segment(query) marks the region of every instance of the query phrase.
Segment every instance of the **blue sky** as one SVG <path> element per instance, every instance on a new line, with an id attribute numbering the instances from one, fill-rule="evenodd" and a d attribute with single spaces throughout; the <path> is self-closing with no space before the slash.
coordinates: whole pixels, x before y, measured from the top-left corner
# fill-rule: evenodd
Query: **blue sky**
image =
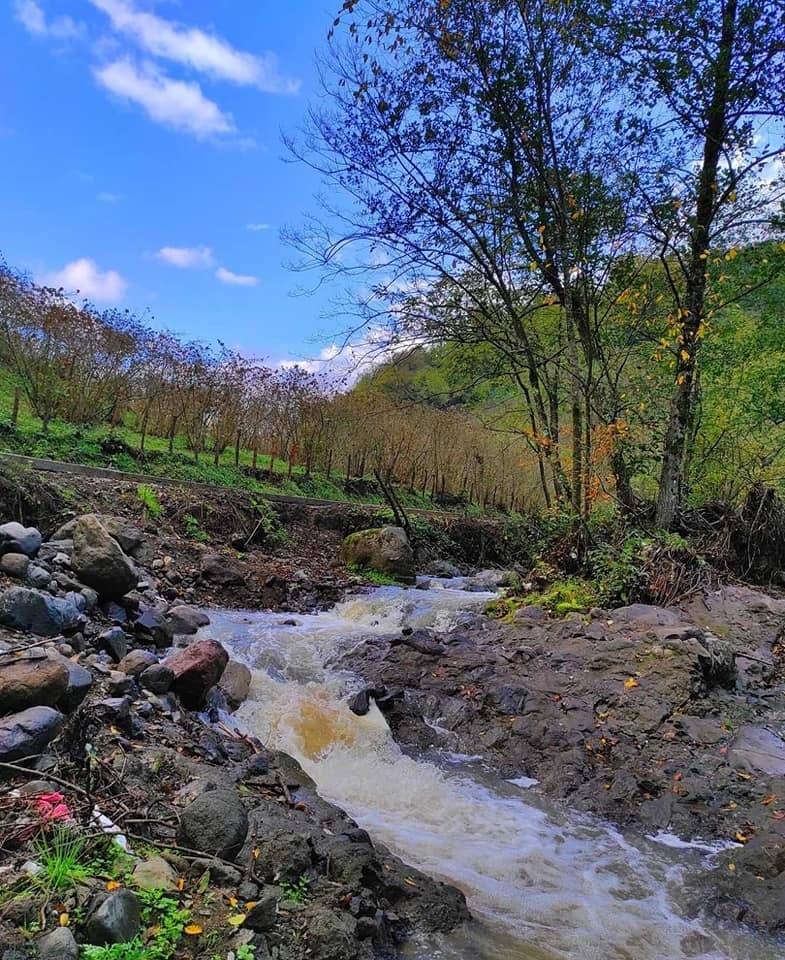
<path id="1" fill-rule="evenodd" d="M 313 297 L 291 296 L 307 280 L 285 268 L 295 254 L 278 238 L 281 226 L 300 222 L 320 184 L 304 166 L 287 162 L 279 131 L 295 131 L 317 89 L 314 53 L 322 44 L 339 4 L 324 0 L 270 3 L 249 0 L 0 0 L 0 250 L 10 264 L 40 281 L 81 291 L 98 305 L 153 311 L 153 325 L 204 340 L 220 339 L 229 346 L 274 361 L 318 354 L 330 341 L 312 339 L 337 329 L 338 321 L 323 318 L 328 293 Z"/>

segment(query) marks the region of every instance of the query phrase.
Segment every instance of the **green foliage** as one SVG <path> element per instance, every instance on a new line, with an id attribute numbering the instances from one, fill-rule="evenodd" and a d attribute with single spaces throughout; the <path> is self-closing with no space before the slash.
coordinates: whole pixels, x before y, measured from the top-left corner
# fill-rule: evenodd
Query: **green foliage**
<path id="1" fill-rule="evenodd" d="M 272 550 L 281 547 L 286 543 L 287 534 L 274 508 L 265 500 L 252 499 L 252 505 L 254 512 L 254 517 L 257 527 L 254 539 L 260 541 Z"/>
<path id="2" fill-rule="evenodd" d="M 84 946 L 80 955 L 86 960 L 171 960 L 175 953 L 185 925 L 189 922 L 191 915 L 190 911 L 181 907 L 177 900 L 167 895 L 162 889 L 135 891 L 142 904 L 142 924 L 149 931 L 154 931 L 145 942 L 140 936 L 126 943 L 103 946 Z"/>
<path id="3" fill-rule="evenodd" d="M 151 486 L 144 484 L 137 487 L 137 495 L 143 506 L 143 510 L 146 516 L 153 520 L 159 520 L 163 513 L 163 509 L 156 496 L 155 492 Z"/>
<path id="4" fill-rule="evenodd" d="M 300 904 L 305 902 L 310 895 L 310 885 L 311 881 L 309 877 L 305 875 L 301 875 L 296 881 L 290 882 L 283 882 L 280 885 L 284 899 L 295 904 Z"/>
<path id="5" fill-rule="evenodd" d="M 199 542 L 206 543 L 210 540 L 209 534 L 203 529 L 197 517 L 189 513 L 185 515 L 184 519 L 185 533 L 188 538 Z"/>
<path id="6" fill-rule="evenodd" d="M 394 577 L 380 572 L 364 568 L 357 564 L 348 564 L 348 570 L 353 573 L 378 586 L 401 586 L 401 581 Z"/>

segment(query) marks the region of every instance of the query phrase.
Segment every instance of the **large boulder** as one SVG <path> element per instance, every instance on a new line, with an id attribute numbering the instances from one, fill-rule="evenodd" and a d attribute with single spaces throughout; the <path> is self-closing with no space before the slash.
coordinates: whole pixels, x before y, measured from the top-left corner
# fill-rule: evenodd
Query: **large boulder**
<path id="1" fill-rule="evenodd" d="M 167 613 L 167 617 L 172 633 L 187 635 L 196 633 L 200 627 L 209 625 L 210 619 L 208 615 L 197 608 L 186 605 L 173 606 Z"/>
<path id="2" fill-rule="evenodd" d="M 39 636 L 55 636 L 80 626 L 82 613 L 71 600 L 56 598 L 32 589 L 21 587 L 11 587 L 0 594 L 0 624 L 18 630 L 33 633 Z"/>
<path id="3" fill-rule="evenodd" d="M 145 535 L 141 530 L 121 518 L 102 515 L 94 515 L 109 535 L 117 541 L 124 552 L 131 555 L 145 540 Z M 67 522 L 57 529 L 50 538 L 50 542 L 63 542 L 72 541 L 75 528 L 81 517 L 77 517 Z"/>
<path id="4" fill-rule="evenodd" d="M 31 558 L 36 555 L 42 544 L 42 537 L 39 531 L 33 527 L 26 528 L 14 521 L 0 525 L 0 553 L 16 553 L 23 554 Z"/>
<path id="5" fill-rule="evenodd" d="M 131 940 L 141 931 L 141 903 L 135 893 L 126 889 L 120 889 L 109 894 L 100 904 L 88 920 L 86 930 L 87 939 L 91 944 L 101 945 L 117 943 L 125 943 Z"/>
<path id="6" fill-rule="evenodd" d="M 134 588 L 138 581 L 137 575 L 132 563 L 124 553 L 117 541 L 113 538 L 95 515 L 88 514 L 78 518 L 73 529 L 73 539 L 74 547 L 71 559 L 72 568 L 81 581 L 98 591 L 101 597 L 107 599 L 118 599 Z"/>
<path id="7" fill-rule="evenodd" d="M 35 706 L 0 720 L 0 761 L 7 762 L 39 754 L 47 744 L 57 736 L 65 719 L 62 714 L 48 706 Z"/>
<path id="8" fill-rule="evenodd" d="M 208 639 L 195 642 L 188 647 L 176 652 L 165 660 L 166 666 L 170 668 L 173 674 L 172 690 L 179 696 L 185 706 L 192 709 L 197 709 L 203 706 L 207 692 L 218 683 L 229 660 L 229 655 L 223 646 L 215 640 Z"/>
<path id="9" fill-rule="evenodd" d="M 226 699 L 230 712 L 234 711 L 247 699 L 250 689 L 252 678 L 251 670 L 244 664 L 231 659 L 227 664 L 220 679 L 218 686 Z"/>
<path id="10" fill-rule="evenodd" d="M 188 848 L 214 855 L 226 859 L 232 859 L 238 854 L 246 839 L 249 823 L 247 814 L 236 791 L 227 789 L 218 789 L 203 792 L 181 812 L 178 841 Z"/>
<path id="11" fill-rule="evenodd" d="M 63 664 L 47 657 L 33 658 L 0 663 L 0 715 L 5 715 L 36 706 L 55 706 L 65 693 L 68 687 L 69 672 Z"/>
<path id="12" fill-rule="evenodd" d="M 344 563 L 386 575 L 407 583 L 413 583 L 415 578 L 414 553 L 403 528 L 392 526 L 386 526 L 381 528 L 366 529 L 352 534 L 345 538 L 342 548 L 342 558 Z"/>
<path id="13" fill-rule="evenodd" d="M 245 577 L 238 564 L 227 557 L 214 553 L 208 553 L 202 559 L 200 567 L 201 578 L 219 586 L 245 586 Z"/>

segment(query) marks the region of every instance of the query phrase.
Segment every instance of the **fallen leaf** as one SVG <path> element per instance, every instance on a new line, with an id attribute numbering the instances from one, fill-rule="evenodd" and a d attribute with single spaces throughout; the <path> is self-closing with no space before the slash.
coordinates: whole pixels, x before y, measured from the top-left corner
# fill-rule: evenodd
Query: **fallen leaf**
<path id="1" fill-rule="evenodd" d="M 682 780 L 683 778 L 683 774 L 681 771 L 677 771 L 673 776 L 673 780 L 678 782 Z"/>
<path id="2" fill-rule="evenodd" d="M 738 778 L 747 781 L 754 779 L 752 775 L 748 773 L 743 771 L 737 770 L 736 774 Z"/>
<path id="3" fill-rule="evenodd" d="M 403 882 L 410 886 L 415 887 L 417 886 L 416 882 L 410 877 L 405 877 Z"/>
<path id="4" fill-rule="evenodd" d="M 777 810 L 772 812 L 772 817 L 777 820 L 785 820 L 785 811 Z"/>
<path id="5" fill-rule="evenodd" d="M 260 850 L 258 847 L 254 847 L 252 853 L 254 859 L 258 859 L 260 856 Z"/>
<path id="6" fill-rule="evenodd" d="M 185 878 L 181 876 L 178 879 L 177 883 L 177 887 L 178 891 L 183 891 L 185 887 L 186 882 Z"/>
<path id="7" fill-rule="evenodd" d="M 763 805 L 770 805 L 778 799 L 774 793 L 770 793 L 759 802 Z"/>
<path id="8" fill-rule="evenodd" d="M 228 899 L 229 905 L 232 907 L 236 907 L 238 903 L 238 898 L 234 896 L 230 896 Z"/>
<path id="9" fill-rule="evenodd" d="M 109 891 L 113 891 L 118 889 L 121 887 L 121 883 L 116 880 L 109 880 L 106 884 L 106 889 Z"/>
<path id="10" fill-rule="evenodd" d="M 207 868 L 201 876 L 198 882 L 197 887 L 197 893 L 202 894 L 206 891 L 209 885 L 210 881 L 210 872 Z"/>
<path id="11" fill-rule="evenodd" d="M 245 914 L 234 914 L 227 917 L 227 923 L 233 926 L 239 926 L 243 924 L 245 920 Z"/>
<path id="12" fill-rule="evenodd" d="M 252 908 L 256 906 L 257 902 L 258 901 L 249 901 L 244 904 L 246 911 L 250 911 Z"/>
<path id="13" fill-rule="evenodd" d="M 744 844 L 748 842 L 751 836 L 743 834 L 741 831 L 737 831 L 734 835 L 734 839 L 740 843 Z"/>
<path id="14" fill-rule="evenodd" d="M 194 936 L 203 933 L 203 927 L 196 923 L 191 923 L 184 927 L 183 932 L 188 935 Z"/>
<path id="15" fill-rule="evenodd" d="M 637 680 L 631 677 L 624 682 L 624 687 L 630 689 L 640 686 Z"/>
<path id="16" fill-rule="evenodd" d="M 62 927 L 68 926 L 70 921 L 69 913 L 65 912 L 59 913 L 59 925 Z"/>
<path id="17" fill-rule="evenodd" d="M 735 871 L 736 867 L 735 863 L 730 863 L 727 865 L 729 871 Z"/>

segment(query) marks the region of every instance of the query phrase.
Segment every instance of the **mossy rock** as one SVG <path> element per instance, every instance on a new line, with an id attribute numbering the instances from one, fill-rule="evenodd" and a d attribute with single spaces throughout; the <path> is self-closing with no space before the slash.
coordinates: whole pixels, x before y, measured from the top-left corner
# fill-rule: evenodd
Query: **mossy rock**
<path id="1" fill-rule="evenodd" d="M 342 546 L 342 561 L 348 565 L 386 575 L 405 583 L 413 583 L 415 578 L 414 553 L 403 528 L 392 526 L 385 526 L 358 531 L 346 537 Z"/>

